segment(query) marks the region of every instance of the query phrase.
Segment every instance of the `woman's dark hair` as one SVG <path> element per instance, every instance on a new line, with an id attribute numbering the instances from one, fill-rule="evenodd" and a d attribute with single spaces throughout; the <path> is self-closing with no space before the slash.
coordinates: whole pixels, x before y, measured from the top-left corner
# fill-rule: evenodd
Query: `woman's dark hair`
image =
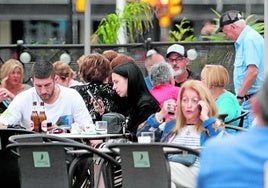
<path id="1" fill-rule="evenodd" d="M 131 106 L 135 105 L 138 100 L 144 95 L 148 95 L 152 97 L 153 98 L 151 99 L 156 101 L 154 97 L 152 96 L 145 83 L 143 75 L 140 69 L 136 64 L 132 63 L 126 63 L 121 65 L 115 66 L 112 70 L 112 72 L 120 75 L 128 79 L 128 101 L 132 104 Z"/>

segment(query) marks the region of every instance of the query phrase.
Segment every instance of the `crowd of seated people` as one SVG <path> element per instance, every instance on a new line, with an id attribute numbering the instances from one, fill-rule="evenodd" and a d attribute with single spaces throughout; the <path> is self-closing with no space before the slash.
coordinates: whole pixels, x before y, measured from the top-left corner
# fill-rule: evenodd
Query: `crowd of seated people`
<path id="1" fill-rule="evenodd" d="M 128 55 L 118 53 L 112 50 L 108 50 L 102 53 L 93 53 L 81 56 L 77 62 L 79 66 L 79 78 L 76 78 L 76 74 L 67 63 L 59 62 L 53 62 L 53 71 L 48 63 L 45 68 L 50 71 L 48 75 L 43 72 L 40 78 L 38 69 L 32 73 L 34 77 L 33 81 L 34 87 L 31 92 L 35 94 L 37 99 L 45 101 L 46 110 L 53 109 L 62 92 L 73 92 L 74 96 L 73 104 L 65 109 L 61 108 L 61 115 L 73 112 L 70 108 L 77 110 L 87 108 L 87 112 L 79 113 L 82 118 L 78 121 L 78 116 L 74 117 L 74 121 L 92 124 L 96 121 L 101 120 L 103 113 L 118 112 L 128 118 L 127 131 L 132 134 L 131 141 L 135 142 L 142 132 L 154 131 L 158 142 L 177 144 L 193 148 L 203 147 L 208 139 L 219 136 L 225 130 L 222 121 L 218 119 L 219 114 L 227 114 L 226 122 L 241 114 L 241 108 L 234 94 L 224 88 L 229 84 L 229 73 L 223 65 L 205 65 L 200 74 L 188 68 L 189 63 L 184 46 L 176 44 L 167 48 L 166 59 L 156 52 L 149 55 L 146 60 L 148 67 L 148 77 L 144 78 L 142 71 L 136 63 L 134 58 Z M 2 97 L 2 102 L 6 100 L 8 96 L 12 99 L 18 94 L 28 88 L 23 83 L 23 67 L 17 62 L 13 62 L 14 67 L 8 66 L 10 70 L 4 71 L 5 63 L 1 68 L 1 81 L 0 96 L 4 94 L 6 98 Z M 187 166 L 177 161 L 175 156 L 169 158 L 170 164 L 172 187 L 195 187 L 199 169 L 199 158 L 196 159 L 192 165 Z M 29 122 L 24 119 L 25 112 L 14 112 L 15 106 L 21 103 L 22 97 L 31 94 L 23 93 L 13 102 L 9 108 L 17 117 L 12 122 L 5 112 L 0 118 L 0 124 L 3 129 L 10 123 L 22 123 Z M 12 79 L 12 74 L 18 74 L 19 85 L 17 93 L 9 87 Z M 95 147 L 102 141 L 96 140 L 89 143 Z M 80 109 L 75 103 L 76 99 L 84 104 Z M 55 118 L 53 121 L 53 128 L 57 127 Z M 45 84 L 50 84 L 51 88 L 47 89 Z M 34 66 L 41 68 L 40 63 Z M 61 86 L 69 87 L 68 91 Z M 52 110 L 47 115 L 52 116 Z M 238 125 L 239 120 L 232 125 Z M 70 96 L 66 97 L 69 101 Z"/>
<path id="2" fill-rule="evenodd" d="M 23 91 L 16 95 L 9 105 L 7 109 L 1 114 L 0 119 L 0 127 L 5 128 L 11 125 L 19 125 L 25 128 L 25 129 L 32 130 L 32 120 L 31 122 L 32 106 L 33 102 L 36 102 L 38 106 L 36 110 L 39 112 L 41 102 L 44 102 L 45 111 L 47 118 L 47 122 L 51 122 L 52 126 L 47 127 L 48 131 L 55 128 L 59 126 L 57 122 L 64 116 L 68 116 L 76 123 L 81 126 L 89 125 L 87 126 L 94 126 L 91 117 L 82 98 L 76 90 L 66 87 L 60 85 L 55 83 L 55 73 L 54 68 L 52 63 L 47 61 L 38 61 L 33 64 L 31 72 L 32 78 L 33 87 L 27 90 Z"/>

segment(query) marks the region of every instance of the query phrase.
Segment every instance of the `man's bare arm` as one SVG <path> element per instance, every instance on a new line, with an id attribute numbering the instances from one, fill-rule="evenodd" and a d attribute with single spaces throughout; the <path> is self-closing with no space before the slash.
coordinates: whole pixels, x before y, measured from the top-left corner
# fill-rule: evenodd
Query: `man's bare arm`
<path id="1" fill-rule="evenodd" d="M 257 77 L 258 73 L 259 72 L 257 67 L 254 65 L 249 65 L 247 71 L 247 73 L 244 80 L 240 90 L 238 94 L 237 95 L 242 97 L 246 95 L 248 90 L 249 90 L 254 83 Z"/>

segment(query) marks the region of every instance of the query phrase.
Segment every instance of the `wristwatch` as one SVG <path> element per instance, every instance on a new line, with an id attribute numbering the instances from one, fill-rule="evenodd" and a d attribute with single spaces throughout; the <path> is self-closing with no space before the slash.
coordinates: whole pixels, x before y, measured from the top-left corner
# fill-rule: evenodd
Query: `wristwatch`
<path id="1" fill-rule="evenodd" d="M 163 119 L 159 119 L 158 115 L 157 114 L 159 113 L 155 113 L 155 120 L 160 124 L 164 122 L 164 117 Z"/>
<path id="2" fill-rule="evenodd" d="M 242 97 L 238 95 L 237 94 L 236 98 L 242 100 L 244 99 L 244 96 Z"/>

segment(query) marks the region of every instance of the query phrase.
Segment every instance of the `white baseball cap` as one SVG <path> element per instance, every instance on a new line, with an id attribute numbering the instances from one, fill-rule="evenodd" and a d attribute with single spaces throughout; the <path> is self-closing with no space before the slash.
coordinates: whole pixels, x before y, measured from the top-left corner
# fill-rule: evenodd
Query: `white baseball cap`
<path id="1" fill-rule="evenodd" d="M 168 47 L 166 55 L 167 59 L 168 57 L 170 54 L 170 53 L 174 52 L 180 54 L 182 56 L 186 57 L 185 53 L 185 49 L 182 45 L 176 44 L 171 45 L 170 47 Z"/>
<path id="2" fill-rule="evenodd" d="M 147 51 L 146 56 L 147 57 L 149 57 L 154 54 L 157 54 L 157 51 L 155 49 L 151 49 Z"/>

